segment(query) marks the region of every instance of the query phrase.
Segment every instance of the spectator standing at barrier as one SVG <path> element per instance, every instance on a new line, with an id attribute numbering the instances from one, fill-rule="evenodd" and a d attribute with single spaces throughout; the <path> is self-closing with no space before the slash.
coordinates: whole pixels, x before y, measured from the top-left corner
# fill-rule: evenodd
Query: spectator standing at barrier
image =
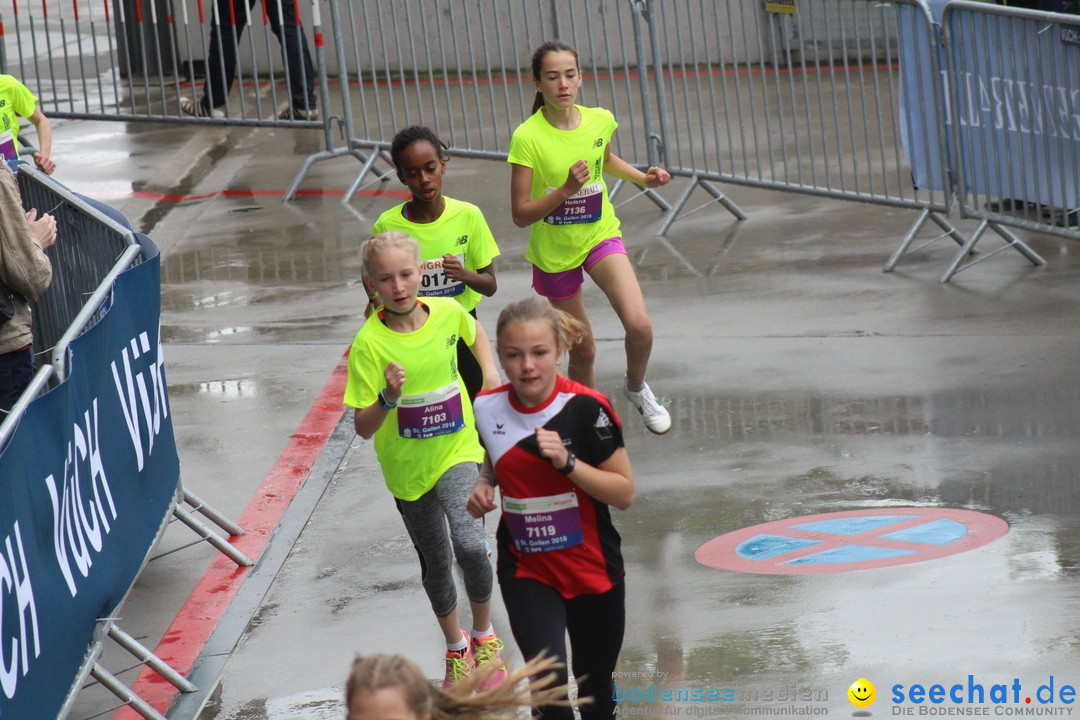
<path id="1" fill-rule="evenodd" d="M 37 105 L 38 98 L 22 83 L 12 75 L 0 74 L 0 152 L 8 162 L 17 159 L 21 153 L 21 145 L 19 139 L 19 117 L 27 118 L 36 127 L 39 149 L 33 153 L 33 160 L 38 168 L 49 175 L 53 173 L 55 166 L 51 159 L 52 137 L 51 123 Z M 5 134 L 11 132 L 10 145 Z"/>
<path id="2" fill-rule="evenodd" d="M 392 140 L 390 152 L 399 179 L 411 191 L 412 199 L 382 213 L 372 228 L 372 235 L 395 229 L 407 234 L 419 241 L 423 266 L 420 296 L 453 296 L 475 319 L 477 306 L 485 296 L 490 297 L 496 292 L 497 284 L 492 262 L 501 253 L 481 210 L 475 205 L 442 195 L 443 179 L 449 157 L 447 147 L 428 127 L 414 126 L 398 132 Z M 458 368 L 470 398 L 474 398 L 483 385 L 483 371 L 463 340 L 458 340 Z"/>
<path id="3" fill-rule="evenodd" d="M 27 301 L 35 301 L 48 287 L 52 277 L 51 264 L 43 251 L 56 241 L 56 220 L 50 215 L 37 216 L 37 210 L 23 212 L 20 196 L 13 174 L 5 169 L 0 169 L 0 421 L 6 416 L 32 379 L 34 372 L 33 339 L 31 325 L 31 311 Z"/>
<path id="4" fill-rule="evenodd" d="M 653 341 L 652 326 L 637 278 L 630 264 L 603 176 L 605 172 L 623 180 L 652 188 L 663 186 L 671 177 L 663 168 L 651 167 L 644 174 L 611 152 L 610 141 L 618 124 L 610 110 L 584 107 L 575 103 L 582 81 L 578 55 L 572 47 L 556 40 L 542 44 L 532 55 L 532 71 L 537 91 L 532 115 L 513 132 L 508 158 L 512 168 L 511 199 L 513 222 L 520 227 L 531 227 L 526 259 L 534 264 L 533 289 L 579 321 L 587 328 L 583 340 L 570 350 L 568 377 L 590 387 L 594 385 L 595 344 L 581 292 L 584 269 L 605 294 L 624 326 L 627 366 L 623 393 L 641 414 L 648 431 L 663 435 L 672 427 L 669 413 L 653 394 L 645 378 Z"/>
<path id="5" fill-rule="evenodd" d="M 358 436 L 372 438 L 383 475 L 419 557 L 423 585 L 446 641 L 444 688 L 467 677 L 475 665 L 502 667 L 500 652 L 503 646 L 491 623 L 492 572 L 482 522 L 470 516 L 465 507 L 476 480 L 483 452 L 477 437 L 470 399 L 462 390 L 457 364 L 457 340 L 463 338 L 483 369 L 488 387 L 498 384 L 498 375 L 484 329 L 454 299 L 435 297 L 417 299 L 422 273 L 418 242 L 402 232 L 387 232 L 369 238 L 362 247 L 365 286 L 373 288 L 380 304 L 358 332 L 350 349 L 344 404 L 355 408 L 354 423 Z M 460 629 L 453 565 L 455 557 L 462 570 L 472 613 L 472 633 Z"/>
<path id="6" fill-rule="evenodd" d="M 478 395 L 475 405 L 477 429 L 488 454 L 484 469 L 469 498 L 468 511 L 477 518 L 495 509 L 495 485 L 502 495 L 502 513 L 497 533 L 499 583 L 514 637 L 526 660 L 545 654 L 567 663 L 566 635 L 570 640 L 573 669 L 580 695 L 592 697 L 593 703 L 579 708 L 582 720 L 606 720 L 615 714 L 613 676 L 623 641 L 625 618 L 625 580 L 620 536 L 612 523 L 609 505 L 625 510 L 635 501 L 634 479 L 619 420 L 605 395 L 557 374 L 563 353 L 587 335 L 586 326 L 535 296 L 506 306 L 497 318 L 496 350 L 510 384 Z M 542 707 L 544 720 L 574 720 L 573 709 L 568 707 Z M 565 684 L 567 677 L 563 668 L 558 681 Z"/>
<path id="7" fill-rule="evenodd" d="M 235 80 L 240 40 L 258 0 L 213 0 L 209 53 L 206 62 L 206 80 L 203 87 L 203 95 L 198 101 L 185 97 L 180 98 L 181 108 L 187 114 L 202 117 L 224 117 L 225 113 L 220 108 L 226 105 L 227 99 Z M 306 38 L 303 32 L 295 0 L 265 0 L 260 6 L 281 46 L 290 96 L 290 104 L 278 112 L 278 120 L 317 120 L 319 116 L 314 89 L 314 69 Z"/>
<path id="8" fill-rule="evenodd" d="M 486 689 L 487 673 L 477 671 L 476 676 L 441 691 L 432 685 L 416 665 L 400 655 L 375 654 L 356 658 L 352 665 L 345 692 L 348 720 L 516 720 L 520 706 L 529 704 L 530 698 L 554 705 L 568 705 L 566 686 L 550 687 L 556 676 L 549 672 L 555 665 L 553 660 L 547 659 L 530 662 Z M 524 688 L 520 682 L 528 678 L 538 678 Z"/>

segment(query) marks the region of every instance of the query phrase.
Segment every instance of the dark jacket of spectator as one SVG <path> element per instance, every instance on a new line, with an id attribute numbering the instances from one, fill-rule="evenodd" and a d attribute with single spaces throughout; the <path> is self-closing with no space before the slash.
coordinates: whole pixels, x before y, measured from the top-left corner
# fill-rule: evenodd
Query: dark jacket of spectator
<path id="1" fill-rule="evenodd" d="M 35 301 L 49 286 L 52 276 L 51 265 L 40 244 L 32 235 L 22 205 L 18 188 L 13 174 L 5 168 L 0 168 L 0 282 L 15 293 L 15 313 L 12 319 L 0 327 L 0 355 L 22 349 L 33 343 L 29 302 Z"/>

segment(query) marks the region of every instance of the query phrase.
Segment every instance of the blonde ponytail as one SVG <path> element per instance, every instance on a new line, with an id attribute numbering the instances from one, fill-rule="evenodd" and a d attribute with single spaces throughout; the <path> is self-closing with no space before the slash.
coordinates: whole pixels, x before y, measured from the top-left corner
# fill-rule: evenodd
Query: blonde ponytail
<path id="1" fill-rule="evenodd" d="M 587 330 L 585 325 L 564 311 L 556 309 L 548 302 L 535 296 L 511 303 L 503 308 L 498 318 L 496 328 L 496 341 L 498 346 L 506 327 L 522 322 L 535 321 L 545 322 L 550 326 L 556 339 L 559 350 L 567 350 L 586 336 Z"/>

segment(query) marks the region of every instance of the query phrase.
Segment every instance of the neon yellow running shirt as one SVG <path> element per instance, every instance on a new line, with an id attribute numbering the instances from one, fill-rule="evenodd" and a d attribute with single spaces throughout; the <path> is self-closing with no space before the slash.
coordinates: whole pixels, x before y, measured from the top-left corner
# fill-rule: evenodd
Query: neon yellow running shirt
<path id="1" fill-rule="evenodd" d="M 564 184 L 571 166 L 580 160 L 585 160 L 589 167 L 589 179 L 579 192 L 569 199 L 547 217 L 531 226 L 526 259 L 549 274 L 581 266 L 594 246 L 608 238 L 620 236 L 620 224 L 614 212 L 603 175 L 604 161 L 611 138 L 618 125 L 612 113 L 605 109 L 576 106 L 582 119 L 577 129 L 567 131 L 555 128 L 548 123 L 542 111 L 538 111 L 516 128 L 511 140 L 508 162 L 532 168 L 531 200 L 536 200 Z"/>
<path id="2" fill-rule="evenodd" d="M 13 76 L 5 74 L 0 74 L 0 133 L 10 131 L 15 142 L 17 152 L 21 154 L 21 145 L 18 140 L 19 130 L 19 117 L 29 118 L 33 115 L 36 108 L 37 98 L 28 88 Z"/>
<path id="3" fill-rule="evenodd" d="M 378 393 L 385 385 L 384 370 L 391 361 L 403 365 L 406 377 L 397 408 L 391 410 L 374 435 L 374 447 L 388 488 L 395 497 L 407 501 L 416 500 L 433 487 L 440 476 L 454 465 L 465 462 L 481 462 L 484 454 L 476 432 L 472 406 L 462 387 L 457 369 L 457 342 L 459 337 L 471 346 L 476 340 L 476 321 L 456 302 L 448 298 L 433 297 L 420 300 L 430 311 L 422 328 L 409 333 L 396 332 L 385 325 L 376 313 L 369 317 L 356 335 L 350 351 L 344 405 L 359 409 L 378 403 Z"/>
<path id="4" fill-rule="evenodd" d="M 445 208 L 440 217 L 432 223 L 416 223 L 405 218 L 402 213 L 403 203 L 382 213 L 372 228 L 372 235 L 395 229 L 408 234 L 419 242 L 424 272 L 419 293 L 423 296 L 452 296 L 467 310 L 473 310 L 484 296 L 459 281 L 449 281 L 442 272 L 442 259 L 444 255 L 458 255 L 467 271 L 476 272 L 490 265 L 500 252 L 490 229 L 478 206 L 444 196 Z"/>

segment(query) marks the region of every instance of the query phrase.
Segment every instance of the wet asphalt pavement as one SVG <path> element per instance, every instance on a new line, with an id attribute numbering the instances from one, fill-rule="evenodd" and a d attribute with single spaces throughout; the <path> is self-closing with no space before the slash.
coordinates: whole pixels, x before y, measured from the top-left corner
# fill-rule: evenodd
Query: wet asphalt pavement
<path id="1" fill-rule="evenodd" d="M 889 702 L 893 685 L 1009 684 L 1017 677 L 1029 697 L 1053 675 L 1056 685 L 1080 685 L 1080 375 L 1074 355 L 1080 355 L 1080 264 L 1075 243 L 1033 235 L 1030 241 L 1049 263 L 1036 269 L 1011 251 L 996 256 L 942 285 L 936 281 L 955 248 L 947 239 L 911 254 L 889 275 L 880 269 L 916 217 L 912 212 L 732 186 L 724 188 L 750 217 L 739 224 L 715 205 L 679 221 L 665 239 L 652 234 L 661 214 L 646 199 L 634 199 L 618 210 L 653 320 L 656 340 L 648 380 L 672 412 L 675 427 L 667 437 L 652 437 L 618 392 L 623 372 L 622 329 L 596 287 L 585 286 L 598 343 L 597 382 L 621 415 L 638 485 L 638 502 L 617 518 L 628 568 L 628 624 L 620 668 L 628 687 L 731 688 L 736 702 L 626 702 L 625 716 L 764 716 L 789 706 L 828 716 L 850 717 L 847 687 L 861 677 L 876 683 L 878 718 L 928 706 Z M 320 150 L 316 132 L 58 122 L 54 147 L 59 180 L 117 206 L 162 246 L 163 327 L 170 395 L 185 484 L 228 515 L 240 514 L 344 353 L 362 319 L 359 244 L 380 212 L 401 200 L 394 194 L 366 194 L 343 206 L 334 194 L 350 184 L 359 164 L 348 158 L 318 164 L 303 186 L 332 192 L 283 205 L 279 196 L 307 155 Z M 378 469 L 370 442 L 347 436 L 329 462 L 325 492 L 276 578 L 252 614 L 199 720 L 341 719 L 340 694 L 349 663 L 355 652 L 400 651 L 441 677 L 441 637 L 420 585 L 417 562 Z M 716 536 L 759 523 L 833 511 L 904 506 L 967 508 L 1006 518 L 1007 535 L 976 550 L 927 562 L 872 570 L 787 576 L 719 571 L 696 562 L 694 551 Z M 504 254 L 496 263 L 500 292 L 478 308 L 490 331 L 502 305 L 530 294 L 524 232 L 510 223 L 506 164 L 453 158 L 446 176 L 445 194 L 481 205 Z M 214 553 L 171 528 L 160 550 L 175 551 L 150 564 L 124 608 L 125 629 L 152 648 Z M 85 691 L 72 717 L 90 717 L 112 706 L 102 692 Z M 1072 711 L 1073 704 L 1027 705 L 1023 698 L 1008 708 Z M 518 661 L 498 599 L 494 621 Z M 677 179 L 662 193 L 673 199 L 686 181 Z"/>

